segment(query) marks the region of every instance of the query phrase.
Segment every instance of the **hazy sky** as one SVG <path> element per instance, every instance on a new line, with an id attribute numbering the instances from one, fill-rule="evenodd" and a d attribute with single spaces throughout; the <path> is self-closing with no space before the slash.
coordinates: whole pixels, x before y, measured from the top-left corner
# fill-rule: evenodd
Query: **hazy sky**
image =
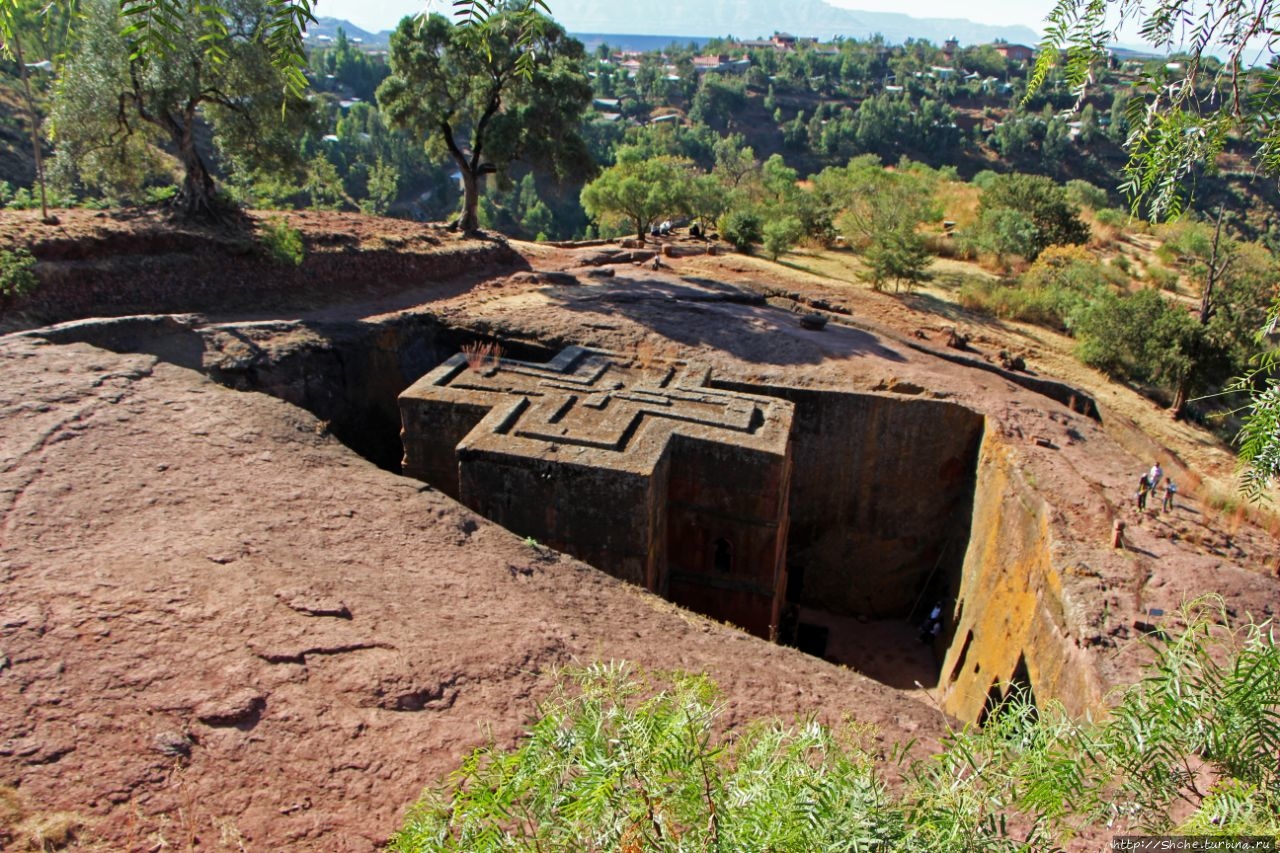
<path id="1" fill-rule="evenodd" d="M 990 24 L 1023 24 L 1039 32 L 1042 19 L 1052 5 L 1052 0 L 969 0 L 961 4 L 952 0 L 827 0 L 833 5 L 868 11 L 900 12 L 917 17 L 965 18 L 976 22 Z M 403 16 L 419 12 L 426 8 L 448 14 L 451 4 L 445 0 L 335 0 L 317 0 L 315 11 L 318 16 L 344 19 L 368 31 L 392 29 Z M 698 0 L 664 0 L 668 2 L 696 3 Z M 555 0 L 549 0 L 550 9 L 555 13 Z"/>

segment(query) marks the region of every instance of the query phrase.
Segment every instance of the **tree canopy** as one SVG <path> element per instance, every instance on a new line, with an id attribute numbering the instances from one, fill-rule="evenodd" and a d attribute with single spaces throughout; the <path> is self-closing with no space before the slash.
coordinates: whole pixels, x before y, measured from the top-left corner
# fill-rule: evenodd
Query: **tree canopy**
<path id="1" fill-rule="evenodd" d="M 177 158 L 182 173 L 178 208 L 191 215 L 215 211 L 215 178 L 198 143 L 200 121 L 214 127 L 215 141 L 228 160 L 239 159 L 247 166 L 280 156 L 288 157 L 292 149 L 288 121 L 283 120 L 279 109 L 282 76 L 273 64 L 263 36 L 271 17 L 265 0 L 230 0 L 219 11 L 222 26 L 216 39 L 206 33 L 198 0 L 179 0 L 190 14 L 164 59 L 138 54 L 138 45 L 130 40 L 127 18 L 114 0 L 88 0 L 83 6 L 75 48 L 61 76 L 50 123 L 57 153 L 57 165 L 64 177 L 118 194 L 133 195 L 162 165 L 156 143 Z M 283 119 L 301 118 L 306 102 L 292 101 Z"/>
<path id="2" fill-rule="evenodd" d="M 647 229 L 659 217 L 669 216 L 687 209 L 689 200 L 686 191 L 691 188 L 694 175 L 693 163 L 686 158 L 666 154 L 650 156 L 640 147 L 629 146 L 618 149 L 616 163 L 604 171 L 582 190 L 581 201 L 588 214 L 609 223 L 626 222 L 634 229 L 639 239 L 643 240 Z"/>
<path id="3" fill-rule="evenodd" d="M 827 169 L 813 180 L 818 192 L 840 198 L 839 205 L 844 211 L 838 219 L 841 230 L 852 247 L 863 252 L 867 261 L 869 278 L 876 289 L 881 289 L 887 280 L 910 285 L 924 278 L 929 259 L 923 237 L 916 231 L 919 223 L 941 219 L 941 212 L 933 201 L 927 177 L 909 170 L 888 170 L 881 167 L 878 159 L 871 154 L 853 159 L 844 169 Z"/>
<path id="4" fill-rule="evenodd" d="M 391 74 L 378 88 L 377 99 L 393 125 L 421 134 L 429 151 L 451 157 L 461 174 L 464 187 L 464 210 L 458 225 L 467 233 L 478 229 L 479 180 L 484 174 L 500 171 L 515 159 L 553 168 L 558 174 L 587 170 L 590 161 L 586 146 L 575 129 L 592 96 L 591 89 L 579 66 L 584 47 L 550 19 L 541 19 L 532 42 L 523 47 L 524 23 L 519 17 L 504 12 L 489 18 L 484 29 L 456 26 L 441 15 L 403 19 L 391 39 Z"/>
<path id="5" fill-rule="evenodd" d="M 1076 245 L 1085 243 L 1089 235 L 1088 227 L 1079 216 L 1079 210 L 1068 201 L 1065 189 L 1047 177 L 1018 173 L 991 176 L 984 188 L 978 213 L 984 224 L 996 223 L 995 233 L 1000 234 L 1000 251 L 1017 254 L 1033 261 L 1050 245 Z M 1018 228 L 1002 227 L 1012 222 L 1022 223 Z M 1008 236 L 1017 233 L 1017 239 Z"/>
<path id="6" fill-rule="evenodd" d="M 1109 45 L 1121 40 L 1122 29 L 1136 26 L 1141 38 L 1159 49 L 1177 54 L 1177 61 L 1145 69 L 1127 108 L 1129 161 L 1122 186 L 1137 207 L 1144 207 L 1156 217 L 1178 214 L 1186 200 L 1194 167 L 1211 162 L 1233 134 L 1257 143 L 1257 159 L 1265 172 L 1280 173 L 1280 76 L 1271 51 L 1280 35 L 1280 9 L 1273 0 L 1057 0 L 1046 19 L 1045 34 L 1028 87 L 1029 95 L 1042 86 L 1055 66 L 1063 64 L 1068 82 L 1081 97 L 1086 93 Z M 1256 67 L 1261 60 L 1268 60 L 1265 68 Z"/>
<path id="7" fill-rule="evenodd" d="M 1136 25 L 1142 38 L 1158 48 L 1178 52 L 1178 62 L 1146 70 L 1125 111 L 1129 158 L 1121 188 L 1128 194 L 1135 209 L 1145 209 L 1156 217 L 1178 215 L 1193 189 L 1197 167 L 1211 166 L 1232 136 L 1254 143 L 1259 169 L 1272 176 L 1280 174 L 1280 69 L 1273 50 L 1280 36 L 1280 7 L 1272 0 L 1057 0 L 1046 20 L 1045 36 L 1027 91 L 1035 92 L 1065 55 L 1066 80 L 1083 98 L 1108 44 L 1116 41 L 1124 25 Z M 1252 466 L 1246 480 L 1246 490 L 1256 497 L 1280 470 L 1280 385 L 1273 351 L 1234 387 L 1254 393 L 1241 435 L 1241 458 Z M 1275 331 L 1280 312 L 1278 299 L 1264 328 L 1257 335 L 1262 343 Z"/>
<path id="8" fill-rule="evenodd" d="M 307 25 L 314 23 L 315 0 L 264 0 L 265 17 L 260 35 L 272 63 L 281 74 L 285 92 L 297 96 L 306 89 L 305 69 L 308 62 L 302 41 Z M 173 0 L 118 0 L 120 10 L 128 22 L 125 33 L 134 43 L 134 57 L 165 58 L 181 47 L 192 19 L 191 10 Z M 19 20 L 33 9 L 40 8 L 42 13 L 63 16 L 78 9 L 75 0 L 36 5 L 27 0 L 0 0 L 0 39 L 6 46 L 11 42 Z M 550 12 L 544 0 L 515 0 L 501 7 L 518 21 L 521 33 L 518 40 L 521 47 L 531 46 L 539 15 Z M 456 0 L 452 4 L 457 17 L 484 34 L 500 5 L 486 0 Z M 220 18 L 224 8 L 218 4 L 202 4 L 195 18 L 201 41 L 217 40 L 225 28 Z"/>

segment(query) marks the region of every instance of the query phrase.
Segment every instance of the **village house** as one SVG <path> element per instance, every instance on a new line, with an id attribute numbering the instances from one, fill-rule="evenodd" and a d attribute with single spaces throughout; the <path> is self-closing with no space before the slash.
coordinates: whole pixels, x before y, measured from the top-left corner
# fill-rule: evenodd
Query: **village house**
<path id="1" fill-rule="evenodd" d="M 1034 49 L 1025 45 L 999 42 L 992 45 L 997 52 L 1006 59 L 1018 62 L 1030 62 L 1034 57 L 1035 53 Z"/>

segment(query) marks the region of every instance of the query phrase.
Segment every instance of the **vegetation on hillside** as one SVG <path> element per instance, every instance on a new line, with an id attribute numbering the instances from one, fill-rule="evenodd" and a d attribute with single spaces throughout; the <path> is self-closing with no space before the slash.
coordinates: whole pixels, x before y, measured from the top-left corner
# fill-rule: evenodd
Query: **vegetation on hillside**
<path id="1" fill-rule="evenodd" d="M 1184 63 L 1197 70 L 1170 109 L 1209 103 L 1227 83 L 1250 91 L 1267 82 L 1266 73 L 1218 65 L 1199 53 L 1127 61 L 1072 54 L 1064 69 L 1005 58 L 996 45 L 885 44 L 880 39 L 779 43 L 720 40 L 637 55 L 600 47 L 590 55 L 529 4 L 463 29 L 440 17 L 405 19 L 389 55 L 364 50 L 343 36 L 305 56 L 305 67 L 280 63 L 283 0 L 237 0 L 209 20 L 204 6 L 156 44 L 155 20 L 143 27 L 111 0 L 94 0 L 70 35 L 29 13 L 6 19 L 4 31 L 49 51 L 58 82 L 32 99 L 51 112 L 54 199 L 102 206 L 167 200 L 192 213 L 220 207 L 224 200 L 266 209 L 302 206 L 438 219 L 457 214 L 462 229 L 495 228 L 528 240 L 644 234 L 659 222 L 688 220 L 746 250 L 781 258 L 796 244 L 854 251 L 872 288 L 899 290 L 925 282 L 937 254 L 975 260 L 999 274 L 999 282 L 974 279 L 959 294 L 969 308 L 1051 326 L 1076 336 L 1082 359 L 1169 402 L 1174 416 L 1232 409 L 1272 382 L 1263 327 L 1277 223 L 1271 198 L 1234 168 L 1256 152 L 1267 161 L 1266 137 L 1223 133 L 1196 158 L 1176 160 L 1178 184 L 1192 178 L 1206 214 L 1187 216 L 1186 233 L 1155 233 L 1170 248 L 1154 263 L 1124 250 L 1125 233 L 1151 228 L 1111 207 L 1125 145 L 1132 147 L 1151 119 L 1140 115 L 1163 83 L 1176 83 Z M 1071 40 L 1071 21 L 1099 28 L 1094 11 L 1062 0 L 1052 38 Z M 11 206 L 32 206 L 35 195 L 18 175 L 0 198 Z M 1094 255 L 1038 264 L 1044 252 L 1085 244 Z M 1246 448 L 1268 448 L 1269 421 L 1244 435 Z M 1094 85 L 1078 89 L 1086 66 Z"/>
<path id="2" fill-rule="evenodd" d="M 1176 216 L 1187 202 L 1206 195 L 1196 178 L 1219 167 L 1224 151 L 1244 145 L 1264 174 L 1280 175 L 1280 123 L 1276 119 L 1280 98 L 1274 47 L 1280 34 L 1280 12 L 1270 0 L 1166 0 L 1136 4 L 1123 0 L 1057 0 L 1048 17 L 1046 35 L 1028 87 L 1038 92 L 1062 65 L 1066 82 L 1082 101 L 1088 96 L 1108 43 L 1116 41 L 1123 27 L 1136 25 L 1143 38 L 1160 49 L 1181 51 L 1161 67 L 1153 68 L 1136 81 L 1125 111 L 1127 161 L 1122 186 L 1135 211 L 1147 211 L 1156 218 Z M 1280 470 L 1280 380 L 1275 371 L 1275 347 L 1267 345 L 1280 319 L 1280 296 L 1274 296 L 1268 319 L 1254 334 L 1264 350 L 1231 388 L 1251 395 L 1239 439 L 1247 469 L 1244 491 L 1257 500 Z M 1207 266 L 1198 321 L 1204 336 L 1212 313 L 1218 262 L 1224 273 L 1231 265 L 1230 254 L 1221 259 L 1215 251 Z M 1175 413 L 1186 393 L 1183 387 L 1175 398 Z M 1220 200 L 1218 222 L 1224 207 L 1239 208 Z"/>
<path id="3" fill-rule="evenodd" d="M 560 689 L 540 707 L 538 718 L 515 748 L 487 747 L 472 753 L 446 782 L 425 792 L 390 845 L 396 851 L 684 850 L 1053 850 L 1080 830 L 1106 826 L 1114 835 L 1126 832 L 1272 836 L 1280 830 L 1280 651 L 1271 625 L 1250 623 L 1230 629 L 1220 604 L 1202 602 L 1185 610 L 1181 627 L 1150 637 L 1153 658 L 1140 682 L 1117 691 L 1109 715 L 1102 721 L 1072 720 L 1053 702 L 1036 705 L 1024 693 L 990 709 L 985 725 L 949 732 L 938 755 L 912 759 L 906 749 L 882 755 L 870 728 L 852 721 L 832 728 L 813 721 L 758 721 L 726 734 L 718 726 L 715 688 L 704 675 L 640 675 L 623 665 L 598 665 L 567 674 Z"/>

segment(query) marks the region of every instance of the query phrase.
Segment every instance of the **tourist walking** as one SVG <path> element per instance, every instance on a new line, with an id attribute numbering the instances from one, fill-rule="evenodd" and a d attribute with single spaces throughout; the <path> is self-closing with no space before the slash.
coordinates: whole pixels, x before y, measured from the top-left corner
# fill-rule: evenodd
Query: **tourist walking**
<path id="1" fill-rule="evenodd" d="M 1162 507 L 1162 511 L 1170 511 L 1174 506 L 1174 496 L 1177 491 L 1176 485 L 1171 478 L 1166 482 Z"/>
<path id="2" fill-rule="evenodd" d="M 1150 490 L 1154 492 L 1159 488 L 1161 480 L 1163 476 L 1163 471 L 1157 460 L 1153 465 L 1148 476 Z"/>
<path id="3" fill-rule="evenodd" d="M 1151 489 L 1147 473 L 1144 472 L 1140 477 L 1138 488 L 1136 495 L 1137 503 L 1137 509 L 1140 513 L 1145 510 L 1148 495 Z"/>

